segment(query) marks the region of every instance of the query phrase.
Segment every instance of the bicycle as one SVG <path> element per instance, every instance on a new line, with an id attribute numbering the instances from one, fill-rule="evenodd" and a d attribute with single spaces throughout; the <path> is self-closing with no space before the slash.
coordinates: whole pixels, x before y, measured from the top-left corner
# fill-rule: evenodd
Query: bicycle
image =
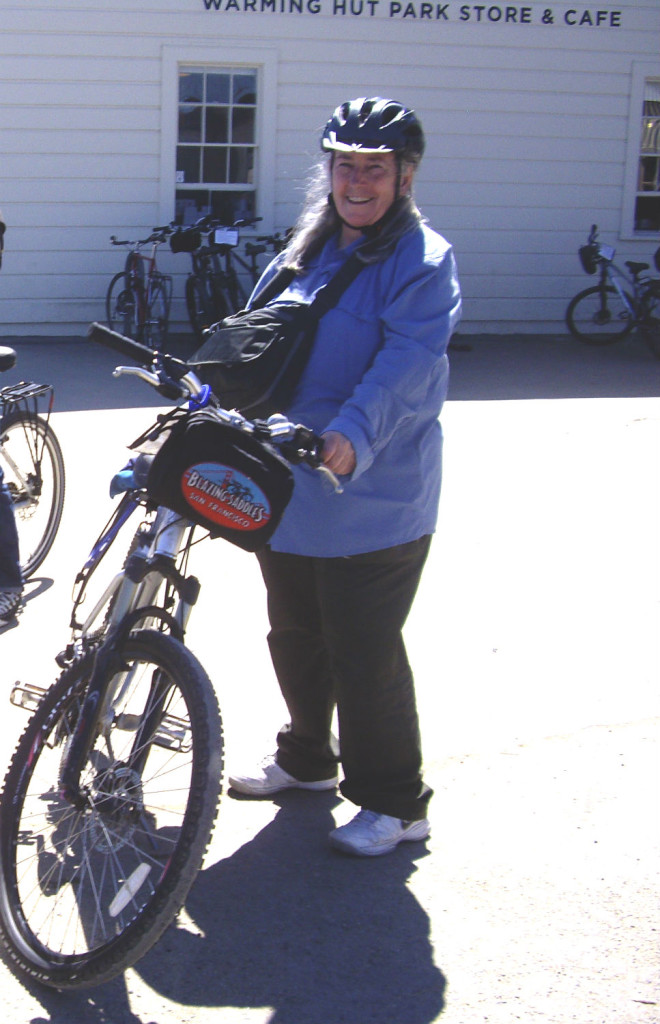
<path id="1" fill-rule="evenodd" d="M 240 272 L 245 272 L 252 287 L 256 284 L 261 274 L 258 258 L 270 249 L 277 253 L 286 245 L 286 238 L 278 234 L 264 235 L 244 244 L 244 258 L 236 252 L 239 241 L 239 228 L 256 222 L 238 221 L 231 227 L 223 226 L 221 222 L 205 217 L 189 228 L 176 230 L 169 240 L 173 252 L 189 252 L 192 265 L 185 287 L 186 305 L 193 332 L 199 339 L 208 327 L 247 305 L 249 294 L 241 281 Z"/>
<path id="2" fill-rule="evenodd" d="M 167 508 L 154 506 L 143 482 L 148 457 L 143 453 L 115 479 L 124 495 L 76 579 L 71 641 L 56 659 L 63 672 L 49 689 L 16 683 L 11 701 L 33 712 L 11 760 L 0 799 L 0 938 L 12 963 L 33 980 L 58 989 L 83 988 L 109 980 L 134 963 L 152 947 L 180 909 L 199 870 L 215 822 L 223 772 L 223 736 L 220 709 L 208 674 L 184 643 L 185 628 L 199 592 L 199 580 L 186 574 L 195 526 Z M 115 334 L 96 324 L 89 336 L 131 357 L 139 366 L 117 367 L 115 375 L 134 374 L 170 399 L 206 403 L 206 413 L 266 445 L 276 445 L 288 460 L 322 470 L 320 438 L 280 416 L 254 423 L 221 408 L 184 363 Z M 82 620 L 81 607 L 89 580 L 133 514 L 140 514 L 123 566 Z M 168 414 L 160 417 L 154 432 L 161 431 Z"/>
<path id="3" fill-rule="evenodd" d="M 172 234 L 171 226 L 156 227 L 147 238 L 135 241 L 117 239 L 113 234 L 110 239 L 112 246 L 131 246 L 123 270 L 113 276 L 106 295 L 106 319 L 110 328 L 156 349 L 164 344 L 167 336 L 172 293 L 172 277 L 159 272 L 157 265 L 157 249 Z M 147 245 L 151 246 L 151 253 L 147 255 L 140 250 Z"/>
<path id="4" fill-rule="evenodd" d="M 660 280 L 648 276 L 649 263 L 625 261 L 627 273 L 614 263 L 615 249 L 597 242 L 598 228 L 593 224 L 586 245 L 579 248 L 579 257 L 586 274 L 594 275 L 599 271 L 600 277 L 598 284 L 580 292 L 570 302 L 566 311 L 566 323 L 571 334 L 582 342 L 592 345 L 606 345 L 620 340 L 638 328 L 643 339 L 655 356 L 660 357 Z M 655 266 L 660 271 L 660 247 L 654 255 Z"/>
<path id="5" fill-rule="evenodd" d="M 18 532 L 22 574 L 27 579 L 43 563 L 53 544 L 61 521 L 65 492 L 65 470 L 60 444 L 49 421 L 54 399 L 53 385 L 22 382 L 0 388 L 0 460 L 5 482 L 12 500 Z M 0 347 L 0 373 L 12 369 L 16 362 L 16 352 L 8 347 Z M 46 413 L 45 418 L 39 411 L 41 398 L 46 400 Z"/>

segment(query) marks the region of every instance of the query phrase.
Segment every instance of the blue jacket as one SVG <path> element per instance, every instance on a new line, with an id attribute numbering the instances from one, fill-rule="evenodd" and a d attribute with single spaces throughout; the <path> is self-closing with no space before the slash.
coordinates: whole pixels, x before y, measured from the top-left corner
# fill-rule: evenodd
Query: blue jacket
<path id="1" fill-rule="evenodd" d="M 453 254 L 448 242 L 424 224 L 400 238 L 393 253 L 383 261 L 365 266 L 334 307 L 320 321 L 313 350 L 286 415 L 318 432 L 337 430 L 351 440 L 358 462 L 351 476 L 342 479 L 344 493 L 336 494 L 322 475 L 304 467 L 295 467 L 295 492 L 271 541 L 272 550 L 322 557 L 346 556 L 394 546 L 435 532 L 441 481 L 442 433 L 438 417 L 447 393 L 449 369 L 446 348 L 460 315 L 460 294 Z M 337 239 L 331 239 L 303 273 L 276 300 L 310 302 L 319 289 L 333 276 L 354 247 L 337 249 Z M 256 290 L 268 281 L 278 267 L 277 259 L 267 268 Z"/>

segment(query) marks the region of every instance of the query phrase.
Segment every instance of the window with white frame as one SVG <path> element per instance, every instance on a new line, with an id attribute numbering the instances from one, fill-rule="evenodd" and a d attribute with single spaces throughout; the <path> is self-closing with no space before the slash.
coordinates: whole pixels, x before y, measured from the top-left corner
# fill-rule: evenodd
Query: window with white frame
<path id="1" fill-rule="evenodd" d="M 258 75 L 256 67 L 200 65 L 178 65 L 178 119 L 176 161 L 175 217 L 178 223 L 189 224 L 207 213 L 230 225 L 241 219 L 249 219 L 255 216 L 257 205 L 255 170 L 257 163 L 257 143 Z"/>
<path id="2" fill-rule="evenodd" d="M 645 79 L 641 123 L 641 138 L 640 142 L 634 216 L 634 231 L 660 231 L 660 79 Z"/>

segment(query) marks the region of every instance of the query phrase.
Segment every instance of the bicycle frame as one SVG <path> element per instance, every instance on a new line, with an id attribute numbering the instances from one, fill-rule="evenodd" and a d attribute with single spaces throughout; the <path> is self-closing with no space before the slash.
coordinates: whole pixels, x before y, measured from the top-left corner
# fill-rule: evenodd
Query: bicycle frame
<path id="1" fill-rule="evenodd" d="M 154 296 L 156 283 L 165 289 L 166 306 L 169 313 L 172 285 L 171 278 L 166 275 L 161 274 L 157 267 L 157 251 L 160 241 L 156 239 L 152 244 L 151 255 L 146 254 L 138 249 L 133 250 L 127 259 L 127 276 L 130 286 L 134 290 L 137 300 L 138 316 L 137 320 L 139 328 L 143 330 Z"/>
<path id="2" fill-rule="evenodd" d="M 61 790 L 75 807 L 82 807 L 86 799 L 79 786 L 82 767 L 95 736 L 109 734 L 115 717 L 115 710 L 130 684 L 132 670 L 126 671 L 120 652 L 128 635 L 140 620 L 156 620 L 182 642 L 190 614 L 199 594 L 199 583 L 195 577 L 184 577 L 175 564 L 180 551 L 187 551 L 186 534 L 191 538 L 193 525 L 165 508 L 158 508 L 151 523 L 140 523 L 133 538 L 137 543 L 121 571 L 116 574 L 81 624 L 76 621 L 77 612 L 83 600 L 89 579 L 126 523 L 145 500 L 141 491 L 129 491 L 123 498 L 112 519 L 97 541 L 76 581 L 80 587 L 74 599 L 71 625 L 78 637 L 59 658 L 60 663 L 65 664 L 91 644 L 98 643 L 99 631 L 97 627 L 102 611 L 108 611 L 99 629 L 103 640 L 98 649 L 94 668 L 85 699 L 61 773 Z M 154 603 L 163 582 L 175 590 L 179 598 L 171 611 Z"/>
<path id="3" fill-rule="evenodd" d="M 129 615 L 134 625 L 136 610 L 142 610 L 145 617 L 160 619 L 179 639 L 183 638 L 190 614 L 199 592 L 199 582 L 193 577 L 184 577 L 177 565 L 178 556 L 189 549 L 193 525 L 168 509 L 160 506 L 150 520 L 140 522 L 133 538 L 135 547 L 123 568 L 117 572 L 82 622 L 78 622 L 78 612 L 84 601 L 89 580 L 125 525 L 137 509 L 144 506 L 144 492 L 133 490 L 125 494 L 113 516 L 95 544 L 83 568 L 76 578 L 77 591 L 75 595 L 70 625 L 78 637 L 78 644 L 84 646 L 97 637 L 100 629 L 105 633 L 120 627 Z M 154 600 L 164 580 L 178 592 L 179 600 L 172 612 L 154 608 Z M 100 625 L 100 618 L 105 609 L 108 614 Z"/>
<path id="4" fill-rule="evenodd" d="M 634 278 L 630 277 L 617 267 L 612 261 L 608 261 L 603 258 L 601 264 L 600 286 L 604 289 L 609 284 L 614 288 L 626 309 L 630 312 L 631 319 L 637 320 L 639 305 L 639 284 Z M 631 305 L 630 298 L 623 288 L 623 283 L 632 289 L 633 304 Z"/>

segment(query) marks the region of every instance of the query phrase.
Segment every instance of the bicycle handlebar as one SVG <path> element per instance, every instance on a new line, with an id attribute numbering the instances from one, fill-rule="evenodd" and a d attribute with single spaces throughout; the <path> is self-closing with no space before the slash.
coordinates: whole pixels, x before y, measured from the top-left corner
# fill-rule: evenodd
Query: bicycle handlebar
<path id="1" fill-rule="evenodd" d="M 96 322 L 89 326 L 87 337 L 92 341 L 103 345 L 134 361 L 138 366 L 116 368 L 115 375 L 134 375 L 153 387 L 168 400 L 195 399 L 207 400 L 211 390 L 203 386 L 186 362 L 167 354 L 157 352 Z M 296 464 L 302 462 L 327 476 L 339 494 L 343 489 L 335 474 L 322 464 L 323 439 L 308 428 L 292 422 L 284 414 L 274 414 L 266 420 L 249 420 L 236 410 L 224 410 L 216 400 L 211 399 L 213 410 L 220 420 L 254 435 L 257 439 L 277 444 L 288 461 Z"/>
<path id="2" fill-rule="evenodd" d="M 171 225 L 166 225 L 159 227 L 153 228 L 151 235 L 144 239 L 135 240 L 125 239 L 121 240 L 114 235 L 109 236 L 112 246 L 124 246 L 128 245 L 136 247 L 152 243 L 162 243 L 172 234 L 174 230 Z"/>

